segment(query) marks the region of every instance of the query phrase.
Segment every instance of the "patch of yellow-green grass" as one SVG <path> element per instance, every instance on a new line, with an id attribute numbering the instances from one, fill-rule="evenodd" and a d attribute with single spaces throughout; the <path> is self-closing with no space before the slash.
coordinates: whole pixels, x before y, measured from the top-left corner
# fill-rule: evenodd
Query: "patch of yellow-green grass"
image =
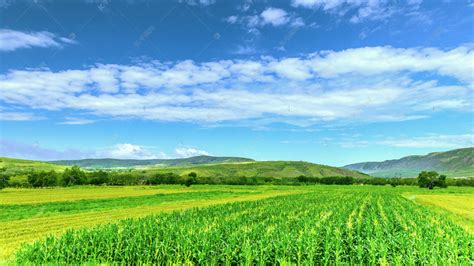
<path id="1" fill-rule="evenodd" d="M 5 168 L 7 172 L 12 173 L 18 172 L 39 171 L 52 171 L 50 170 L 61 171 L 67 167 L 44 162 L 27 160 L 11 158 L 4 157 L 0 157 L 0 168 Z"/>
<path id="2" fill-rule="evenodd" d="M 255 191 L 260 193 L 227 195 L 217 199 L 206 199 L 190 200 L 175 202 L 167 202 L 155 205 L 145 206 L 115 210 L 105 210 L 71 214 L 61 214 L 45 217 L 38 217 L 12 221 L 0 222 L 0 257 L 0 261 L 6 259 L 16 251 L 22 243 L 30 243 L 51 234 L 58 235 L 70 228 L 77 228 L 88 227 L 106 223 L 115 223 L 122 219 L 129 218 L 140 217 L 161 212 L 180 210 L 197 207 L 202 207 L 233 202 L 258 200 L 278 196 L 306 192 L 307 190 L 299 188 L 292 188 L 292 189 L 264 187 L 257 188 L 253 187 L 249 187 L 248 191 Z M 204 186 L 195 186 L 195 189 L 222 189 L 224 186 L 216 186 L 216 188 Z M 236 191 L 247 190 L 242 187 L 235 187 Z M 50 193 L 54 193 L 53 189 Z"/>
<path id="3" fill-rule="evenodd" d="M 463 194 L 422 194 L 410 195 L 406 197 L 413 200 L 417 203 L 423 205 L 428 206 L 435 211 L 447 213 L 452 217 L 452 219 L 461 225 L 472 233 L 474 233 L 474 194 L 467 193 Z"/>
<path id="4" fill-rule="evenodd" d="M 178 185 L 175 186 L 167 185 L 161 186 L 123 186 L 118 187 L 108 186 L 101 187 L 97 186 L 67 187 L 43 188 L 38 189 L 18 188 L 7 188 L 3 190 L 0 190 L 0 205 L 23 204 L 30 204 L 79 200 L 92 199 L 106 199 L 127 197 L 142 196 L 157 194 L 162 194 L 175 193 L 220 190 L 224 187 L 218 186 L 198 186 L 186 187 Z M 237 187 L 235 188 L 225 188 L 230 191 L 240 189 Z"/>
<path id="5" fill-rule="evenodd" d="M 34 189 L 30 188 L 7 188 L 0 191 L 0 205 L 25 204 L 30 204 L 67 201 L 93 199 L 106 199 L 127 197 L 142 196 L 157 194 L 179 193 L 188 192 L 227 191 L 229 192 L 238 191 L 254 192 L 272 190 L 287 190 L 287 186 L 249 186 L 207 185 L 195 185 L 190 187 L 186 187 L 181 185 L 161 185 L 157 186 L 85 186 L 65 187 L 43 188 Z"/>

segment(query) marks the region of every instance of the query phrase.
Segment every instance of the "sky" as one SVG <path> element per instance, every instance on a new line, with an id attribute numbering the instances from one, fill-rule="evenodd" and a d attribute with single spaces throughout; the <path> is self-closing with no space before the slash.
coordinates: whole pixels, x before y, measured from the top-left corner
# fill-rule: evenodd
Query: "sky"
<path id="1" fill-rule="evenodd" d="M 209 0 L 156 1 L 105 1 L 0 0 L 0 156 L 40 160 L 95 158 L 181 158 L 200 155 L 248 157 L 259 160 L 300 160 L 338 166 L 365 161 L 378 161 L 412 155 L 474 146 L 474 1 L 368 0 L 213 1 Z"/>

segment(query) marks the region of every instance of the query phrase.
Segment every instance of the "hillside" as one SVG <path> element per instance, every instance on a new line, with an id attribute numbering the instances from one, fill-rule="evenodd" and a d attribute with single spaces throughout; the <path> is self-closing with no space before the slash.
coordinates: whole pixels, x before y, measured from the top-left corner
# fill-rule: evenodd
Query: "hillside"
<path id="1" fill-rule="evenodd" d="M 163 173 L 172 172 L 181 175 L 185 175 L 191 172 L 196 172 L 198 176 L 213 177 L 236 177 L 240 176 L 253 177 L 273 177 L 277 178 L 305 176 L 314 177 L 341 176 L 350 176 L 357 178 L 367 177 L 367 175 L 362 173 L 346 169 L 322 165 L 299 161 L 256 161 L 247 163 L 233 164 L 199 165 L 195 166 L 159 168 L 155 168 L 147 170 L 148 173 Z"/>
<path id="2" fill-rule="evenodd" d="M 167 173 L 171 172 L 181 175 L 185 175 L 191 172 L 196 172 L 199 176 L 212 177 L 238 177 L 242 176 L 251 177 L 273 177 L 277 178 L 305 176 L 312 177 L 343 176 L 350 176 L 356 178 L 367 177 L 367 175 L 362 173 L 346 169 L 300 161 L 254 161 L 250 159 L 234 157 L 221 157 L 199 156 L 185 159 L 181 159 L 163 160 L 169 164 L 162 163 L 160 164 L 149 164 L 145 169 L 139 169 L 144 166 L 143 162 L 151 161 L 156 162 L 156 160 L 128 160 L 100 159 L 69 161 L 69 165 L 78 165 L 82 167 L 91 169 L 96 168 L 117 167 L 117 170 L 125 164 L 129 168 L 134 168 L 132 163 L 136 163 L 137 168 L 136 172 L 146 171 L 147 175 L 158 173 Z M 66 165 L 60 165 L 44 162 L 0 157 L 0 167 L 5 167 L 8 173 L 23 173 L 31 171 L 47 171 L 54 170 L 61 171 L 67 167 Z M 82 162 L 82 164 L 74 163 L 72 162 Z"/>
<path id="3" fill-rule="evenodd" d="M 54 170 L 59 171 L 63 170 L 66 166 L 62 166 L 38 161 L 27 160 L 11 158 L 4 157 L 0 157 L 0 168 L 5 168 L 7 173 L 22 173 L 32 171 L 49 171 Z"/>
<path id="4" fill-rule="evenodd" d="M 474 148 L 468 148 L 458 149 L 445 152 L 436 152 L 421 156 L 409 156 L 394 160 L 389 160 L 381 162 L 366 162 L 347 165 L 343 168 L 363 172 L 374 176 L 387 177 L 403 176 L 404 177 L 415 177 L 420 171 L 427 170 L 434 170 L 446 175 L 449 177 L 459 177 L 474 176 Z"/>
<path id="5" fill-rule="evenodd" d="M 145 160 L 123 159 L 93 159 L 73 160 L 69 160 L 49 161 L 53 164 L 70 166 L 75 165 L 85 168 L 93 168 L 97 169 L 102 168 L 127 168 L 151 166 L 156 166 L 167 167 L 206 164 L 236 163 L 255 161 L 247 158 L 235 157 L 225 157 L 203 156 L 194 156 L 196 157 L 173 159 L 151 159 Z"/>

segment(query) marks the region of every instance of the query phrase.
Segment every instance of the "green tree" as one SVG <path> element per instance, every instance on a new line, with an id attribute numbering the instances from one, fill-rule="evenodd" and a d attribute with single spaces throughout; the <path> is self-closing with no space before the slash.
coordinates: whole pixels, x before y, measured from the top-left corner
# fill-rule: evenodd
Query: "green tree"
<path id="1" fill-rule="evenodd" d="M 77 166 L 73 166 L 70 168 L 66 168 L 63 173 L 62 178 L 62 183 L 64 186 L 68 186 L 84 184 L 85 180 L 86 180 L 86 176 L 85 172 L 80 169 L 81 168 Z"/>
<path id="2" fill-rule="evenodd" d="M 444 175 L 439 175 L 437 172 L 433 171 L 423 171 L 418 175 L 417 179 L 418 185 L 423 188 L 427 188 L 432 189 L 436 186 L 443 188 L 447 187 L 446 180 L 446 176 Z"/>
<path id="3" fill-rule="evenodd" d="M 187 176 L 187 177 L 184 184 L 188 187 L 189 187 L 193 184 L 196 184 L 197 182 L 197 174 L 194 172 L 190 172 Z"/>
<path id="4" fill-rule="evenodd" d="M 7 187 L 8 183 L 8 182 L 10 178 L 7 174 L 3 173 L 0 173 L 0 189 L 4 189 L 3 188 Z"/>
<path id="5" fill-rule="evenodd" d="M 29 185 L 36 188 L 39 187 L 50 187 L 55 186 L 57 185 L 58 177 L 59 175 L 53 170 L 52 170 L 48 172 L 42 171 L 36 172 L 32 172 L 28 174 L 27 178 Z"/>
<path id="6" fill-rule="evenodd" d="M 98 170 L 100 171 L 95 171 L 88 174 L 88 179 L 87 183 L 89 184 L 96 185 L 100 185 L 104 184 L 109 183 L 109 174 L 106 172 L 102 170 Z"/>

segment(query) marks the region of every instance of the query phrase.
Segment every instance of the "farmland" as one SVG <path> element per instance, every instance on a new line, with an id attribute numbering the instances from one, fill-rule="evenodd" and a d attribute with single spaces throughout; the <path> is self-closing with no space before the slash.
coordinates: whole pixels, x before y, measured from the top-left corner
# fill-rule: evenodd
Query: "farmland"
<path id="1" fill-rule="evenodd" d="M 0 241 L 1 259 L 7 262 L 32 263 L 56 262 L 69 263 L 135 262 L 150 263 L 157 262 L 211 264 L 230 264 L 238 262 L 253 264 L 278 263 L 303 263 L 422 264 L 433 264 L 447 262 L 454 264 L 466 264 L 473 259 L 473 248 L 471 242 L 473 237 L 472 218 L 468 204 L 458 205 L 451 201 L 473 202 L 474 194 L 473 188 L 452 188 L 429 191 L 413 187 L 337 186 L 214 186 L 198 185 L 190 187 L 164 185 L 145 187 L 80 187 L 45 189 L 7 189 L 0 192 Z M 20 247 L 23 242 L 31 244 Z"/>

